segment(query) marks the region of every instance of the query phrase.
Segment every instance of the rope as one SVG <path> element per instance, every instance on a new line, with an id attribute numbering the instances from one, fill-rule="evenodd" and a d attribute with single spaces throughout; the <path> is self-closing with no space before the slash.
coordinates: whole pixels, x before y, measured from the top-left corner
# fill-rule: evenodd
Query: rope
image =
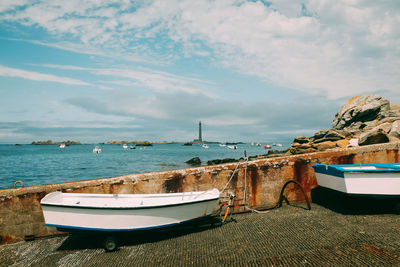
<path id="1" fill-rule="evenodd" d="M 297 181 L 293 180 L 288 180 L 284 185 L 281 190 L 279 199 L 276 205 L 264 211 L 257 211 L 257 210 L 246 207 L 247 209 L 248 210 L 249 210 L 256 213 L 268 213 L 270 210 L 278 208 L 282 206 L 283 199 L 284 201 L 285 199 L 288 204 L 287 198 L 283 196 L 283 194 L 287 185 L 291 183 L 293 183 L 297 185 L 301 190 L 302 193 L 305 198 L 307 205 L 307 210 L 311 210 L 311 205 L 306 193 L 302 186 Z"/>
<path id="2" fill-rule="evenodd" d="M 270 210 L 262 211 L 260 211 L 246 207 L 246 209 L 252 212 L 260 214 L 265 214 L 270 212 Z"/>
<path id="3" fill-rule="evenodd" d="M 231 177 L 230 178 L 224 187 L 221 191 L 221 195 L 222 193 L 225 189 L 226 189 L 233 177 L 240 163 L 239 161 L 235 168 L 233 172 L 232 173 Z"/>
<path id="4" fill-rule="evenodd" d="M 269 212 L 270 212 L 270 210 L 278 208 L 282 206 L 283 199 L 287 201 L 286 197 L 283 196 L 285 189 L 288 184 L 293 183 L 297 185 L 301 190 L 305 198 L 307 205 L 307 209 L 311 211 L 311 207 L 310 202 L 302 186 L 298 182 L 294 180 L 290 180 L 285 183 L 281 190 L 279 200 L 276 205 L 263 211 L 259 211 L 248 207 L 247 198 L 247 175 L 248 159 L 245 151 L 245 158 L 244 189 L 244 203 L 243 205 L 245 209 L 255 213 L 261 214 L 265 214 Z M 225 190 L 231 181 L 241 162 L 238 162 L 230 178 L 224 187 L 221 191 L 221 193 Z M 230 207 L 231 203 L 229 203 L 224 215 L 223 222 L 225 221 L 227 217 L 230 210 Z M 221 208 L 219 209 L 222 209 L 222 205 Z"/>

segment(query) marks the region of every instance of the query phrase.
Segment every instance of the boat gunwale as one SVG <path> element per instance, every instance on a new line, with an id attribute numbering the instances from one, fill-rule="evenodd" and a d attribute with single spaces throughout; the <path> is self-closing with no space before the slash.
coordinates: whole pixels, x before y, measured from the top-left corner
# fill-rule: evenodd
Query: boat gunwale
<path id="1" fill-rule="evenodd" d="M 370 164 L 337 164 L 339 165 L 331 164 L 316 164 L 312 166 L 317 174 L 318 173 L 344 178 L 345 173 L 349 174 L 350 173 L 396 173 L 400 172 L 400 167 L 400 163 L 374 163 Z M 362 169 L 359 167 L 375 167 L 379 169 Z M 398 164 L 399 166 L 393 166 Z M 353 169 L 350 167 L 356 167 Z"/>
<path id="2" fill-rule="evenodd" d="M 60 207 L 64 208 L 68 208 L 89 209 L 95 209 L 116 210 L 125 210 L 146 209 L 153 209 L 170 207 L 175 206 L 181 206 L 186 205 L 195 204 L 203 202 L 219 200 L 220 196 L 216 197 L 195 201 L 188 201 L 184 202 L 167 204 L 163 205 L 142 206 L 122 207 L 110 206 L 112 207 L 104 206 L 82 206 L 84 205 L 79 206 L 68 204 L 63 204 L 41 203 L 42 206 Z"/>

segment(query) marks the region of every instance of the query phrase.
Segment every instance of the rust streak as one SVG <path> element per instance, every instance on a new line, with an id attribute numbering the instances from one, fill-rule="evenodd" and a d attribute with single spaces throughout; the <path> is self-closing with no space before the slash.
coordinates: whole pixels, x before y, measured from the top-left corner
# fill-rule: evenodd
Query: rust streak
<path id="1" fill-rule="evenodd" d="M 394 162 L 397 162 L 395 163 L 399 162 L 399 150 L 397 149 L 395 149 L 393 150 L 394 154 Z"/>
<path id="2" fill-rule="evenodd" d="M 257 187 L 259 180 L 258 172 L 257 171 L 257 167 L 251 166 L 248 167 L 251 180 L 251 186 L 252 192 L 251 197 L 252 205 L 257 205 L 257 196 L 258 192 Z"/>
<path id="3" fill-rule="evenodd" d="M 308 177 L 308 168 L 307 168 L 309 163 L 303 159 L 299 159 L 295 161 L 294 166 L 294 180 L 298 182 L 303 188 L 307 193 L 311 190 Z M 296 187 L 298 186 L 288 186 L 287 191 L 294 194 L 297 201 L 295 202 L 300 201 L 300 202 L 305 200 L 303 195 L 301 191 Z"/>
<path id="4" fill-rule="evenodd" d="M 354 157 L 355 155 L 354 154 L 350 154 L 348 155 L 342 156 L 338 158 L 338 164 L 353 164 L 354 162 Z"/>
<path id="5" fill-rule="evenodd" d="M 392 258 L 392 256 L 381 249 L 372 245 L 364 243 L 363 242 L 363 247 L 370 252 L 380 255 L 381 255 L 387 258 Z"/>
<path id="6" fill-rule="evenodd" d="M 13 242 L 18 240 L 17 238 L 13 237 L 14 236 L 7 234 L 3 234 L 5 235 L 1 235 L 0 238 L 0 244 L 3 244 Z"/>
<path id="7" fill-rule="evenodd" d="M 183 192 L 183 184 L 184 176 L 181 174 L 178 173 L 174 174 L 172 178 L 165 180 L 164 186 L 165 190 L 166 193 L 179 192 Z"/>

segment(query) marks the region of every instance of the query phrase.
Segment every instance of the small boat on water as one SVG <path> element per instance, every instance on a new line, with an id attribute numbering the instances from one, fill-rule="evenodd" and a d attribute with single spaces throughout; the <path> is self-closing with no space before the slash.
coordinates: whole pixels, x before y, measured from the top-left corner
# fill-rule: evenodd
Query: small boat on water
<path id="1" fill-rule="evenodd" d="M 282 147 L 283 145 L 279 143 L 273 143 L 272 146 Z"/>
<path id="2" fill-rule="evenodd" d="M 227 148 L 230 149 L 235 149 L 233 150 L 237 149 L 237 146 L 235 145 L 228 145 Z"/>
<path id="3" fill-rule="evenodd" d="M 99 146 L 95 146 L 93 149 L 93 153 L 97 154 L 101 153 L 102 150 L 101 149 Z"/>
<path id="4" fill-rule="evenodd" d="M 63 143 L 59 145 L 59 148 L 65 148 L 65 144 Z"/>
<path id="5" fill-rule="evenodd" d="M 263 147 L 266 149 L 271 149 L 272 147 L 268 144 L 267 144 Z"/>
<path id="6" fill-rule="evenodd" d="M 69 232 L 78 230 L 91 231 L 131 231 L 158 228 L 175 225 L 209 216 L 217 205 L 220 193 L 217 189 L 212 189 L 206 191 L 175 193 L 151 194 L 105 194 L 71 193 L 53 192 L 45 196 L 41 201 L 42 208 L 46 226 L 56 227 L 60 231 Z"/>
<path id="7" fill-rule="evenodd" d="M 128 145 L 127 144 L 123 144 L 123 149 L 127 149 L 128 147 Z"/>
<path id="8" fill-rule="evenodd" d="M 319 164 L 313 165 L 317 179 L 318 185 L 338 191 L 350 194 L 371 195 L 396 195 L 400 196 L 400 163 L 377 163 L 375 164 L 353 164 L 333 165 Z"/>
<path id="9" fill-rule="evenodd" d="M 227 144 L 219 143 L 220 148 L 221 147 L 225 147 L 226 145 Z"/>
<path id="10" fill-rule="evenodd" d="M 210 148 L 209 147 L 207 144 L 203 144 L 202 147 L 206 149 Z"/>

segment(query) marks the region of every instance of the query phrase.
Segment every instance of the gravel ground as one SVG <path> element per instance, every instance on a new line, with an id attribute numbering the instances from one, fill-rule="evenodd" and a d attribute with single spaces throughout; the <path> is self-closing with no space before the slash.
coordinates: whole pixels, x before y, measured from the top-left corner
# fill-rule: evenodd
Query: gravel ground
<path id="1" fill-rule="evenodd" d="M 365 210 L 358 212 L 340 210 L 324 205 L 313 203 L 311 212 L 298 206 L 286 206 L 262 214 L 250 213 L 234 215 L 234 220 L 221 225 L 214 220 L 200 224 L 154 231 L 119 235 L 120 247 L 118 251 L 106 253 L 102 247 L 102 237 L 93 235 L 76 235 L 60 236 L 10 244 L 0 246 L 0 266 L 157 266 L 328 266 L 400 266 L 400 216 L 390 212 L 372 212 Z"/>

